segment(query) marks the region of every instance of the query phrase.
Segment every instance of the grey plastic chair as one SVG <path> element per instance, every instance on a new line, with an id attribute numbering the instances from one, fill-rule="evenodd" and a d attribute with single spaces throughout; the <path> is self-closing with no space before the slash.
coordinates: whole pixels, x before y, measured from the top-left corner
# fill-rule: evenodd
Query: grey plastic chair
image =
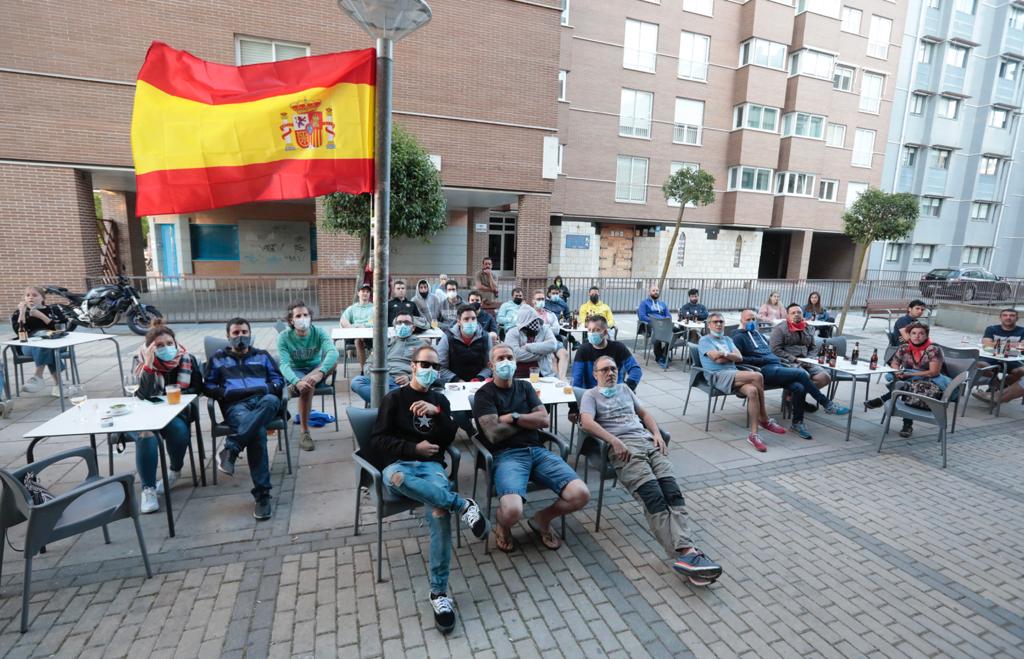
<path id="1" fill-rule="evenodd" d="M 118 520 L 132 518 L 147 576 L 153 576 L 139 519 L 138 504 L 135 497 L 134 476 L 130 474 L 100 478 L 94 449 L 87 446 L 61 452 L 12 471 L 0 469 L 0 572 L 2 565 L 7 530 L 27 521 L 27 531 L 23 550 L 25 559 L 20 630 L 24 634 L 28 628 L 29 605 L 31 594 L 32 560 L 45 545 L 101 527 L 107 544 L 111 542 L 106 525 Z M 23 484 L 24 476 L 30 472 L 37 475 L 45 469 L 59 462 L 73 458 L 83 458 L 87 467 L 87 479 L 73 489 L 41 504 L 33 504 L 31 496 Z"/>
<path id="2" fill-rule="evenodd" d="M 685 416 L 692 390 L 696 388 L 706 394 L 708 398 L 705 425 L 705 431 L 708 431 L 712 404 L 717 398 L 726 399 L 731 396 L 735 396 L 744 400 L 744 395 L 731 391 L 726 392 L 712 385 L 705 370 L 701 365 L 698 346 L 693 344 L 688 345 L 691 364 L 690 381 L 684 406 L 683 415 Z"/>
<path id="3" fill-rule="evenodd" d="M 998 364 L 982 366 L 980 362 L 981 352 L 978 348 L 954 348 L 940 345 L 945 361 L 944 369 L 949 377 L 953 377 L 963 371 L 968 371 L 968 376 L 963 385 L 964 406 L 960 413 L 961 418 L 966 413 L 971 394 L 974 388 L 982 385 L 987 378 L 1000 372 L 1001 368 Z M 990 409 L 994 406 L 994 403 L 989 405 Z"/>
<path id="4" fill-rule="evenodd" d="M 676 332 L 674 326 L 673 321 L 669 318 L 651 318 L 649 324 L 651 329 L 650 344 L 652 348 L 645 356 L 645 367 L 649 362 L 650 357 L 653 352 L 653 346 L 656 342 L 661 342 L 665 344 L 666 348 L 666 360 L 670 359 L 675 350 L 686 343 L 683 333 Z M 665 368 L 667 371 L 667 364 Z"/>
<path id="5" fill-rule="evenodd" d="M 887 434 L 889 430 L 892 417 L 897 417 L 932 424 L 938 426 L 938 440 L 941 445 L 942 463 L 944 469 L 947 464 L 947 449 L 946 430 L 949 419 L 948 410 L 950 404 L 954 403 L 954 397 L 966 381 L 969 373 L 965 370 L 955 377 L 944 391 L 941 400 L 925 396 L 905 390 L 897 389 L 892 392 L 892 398 L 886 403 L 883 421 L 885 428 L 879 442 L 878 451 L 880 453 Z M 923 400 L 928 406 L 928 410 L 910 406 L 903 401 L 912 399 Z"/>
<path id="6" fill-rule="evenodd" d="M 384 486 L 382 473 L 366 459 L 378 410 L 374 408 L 364 408 L 346 407 L 346 413 L 359 449 L 353 452 L 353 458 L 356 463 L 358 486 L 368 488 L 377 513 L 377 544 L 378 548 L 377 569 L 377 583 L 383 582 L 382 564 L 383 558 L 382 533 L 382 525 L 385 518 L 422 507 L 422 503 L 403 496 L 390 493 Z M 462 452 L 452 444 L 446 450 L 452 463 L 449 478 L 453 491 L 457 491 L 457 481 Z M 359 534 L 361 495 L 358 491 L 355 498 L 354 536 Z M 457 546 L 461 547 L 460 521 L 458 515 L 453 515 L 455 519 L 455 530 Z"/>

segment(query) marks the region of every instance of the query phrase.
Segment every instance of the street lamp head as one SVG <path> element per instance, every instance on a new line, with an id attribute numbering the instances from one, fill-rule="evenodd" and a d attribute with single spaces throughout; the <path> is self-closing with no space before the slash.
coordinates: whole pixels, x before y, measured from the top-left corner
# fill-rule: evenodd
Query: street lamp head
<path id="1" fill-rule="evenodd" d="M 429 22 L 432 15 L 431 9 L 425 0 L 337 0 L 340 9 L 364 29 L 368 34 L 376 39 L 389 39 L 396 42 Z"/>

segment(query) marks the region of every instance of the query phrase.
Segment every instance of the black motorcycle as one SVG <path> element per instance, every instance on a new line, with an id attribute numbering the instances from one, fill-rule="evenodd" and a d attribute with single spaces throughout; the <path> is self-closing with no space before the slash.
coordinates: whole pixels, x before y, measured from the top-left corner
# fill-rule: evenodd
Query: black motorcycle
<path id="1" fill-rule="evenodd" d="M 139 293 L 131 284 L 130 280 L 123 275 L 118 275 L 116 283 L 102 284 L 94 287 L 85 294 L 71 293 L 67 288 L 50 285 L 44 286 L 46 293 L 63 297 L 71 304 L 58 304 L 68 319 L 68 331 L 79 325 L 92 328 L 107 328 L 117 323 L 123 317 L 130 330 L 139 335 L 146 335 L 152 319 L 163 317 L 155 307 L 141 303 Z"/>

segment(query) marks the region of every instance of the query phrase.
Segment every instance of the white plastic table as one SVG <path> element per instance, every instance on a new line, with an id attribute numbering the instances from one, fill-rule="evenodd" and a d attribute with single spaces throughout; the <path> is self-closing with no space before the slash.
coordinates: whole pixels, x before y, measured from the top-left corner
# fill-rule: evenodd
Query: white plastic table
<path id="1" fill-rule="evenodd" d="M 471 411 L 469 397 L 477 392 L 486 383 L 482 382 L 466 382 L 464 383 L 450 383 L 445 385 L 443 393 L 449 401 L 452 411 Z M 560 381 L 555 378 L 544 378 L 532 386 L 536 389 L 540 389 L 539 397 L 544 405 L 552 405 L 575 402 L 575 396 L 570 389 L 570 393 L 565 393 L 564 388 L 571 385 L 567 382 L 562 382 L 562 386 L 557 386 Z M 524 381 L 529 382 L 528 378 L 519 378 Z"/>
<path id="2" fill-rule="evenodd" d="M 869 377 L 876 374 L 892 373 L 898 370 L 880 363 L 876 369 L 870 369 L 870 360 L 859 359 L 857 364 L 853 365 L 846 357 L 839 357 L 835 367 L 824 364 L 818 364 L 817 359 L 811 358 L 799 358 L 797 361 L 822 367 L 834 373 L 839 372 L 852 376 L 850 380 L 851 385 L 850 411 L 847 416 L 846 441 L 850 439 L 852 419 L 856 402 L 856 385 L 858 378 Z"/>
<path id="3" fill-rule="evenodd" d="M 989 359 L 998 362 L 1001 370 L 1001 376 L 997 393 L 993 393 L 994 407 L 994 415 L 998 418 L 1000 414 L 1001 400 L 1007 374 L 1008 364 L 1014 362 L 1019 362 L 1024 361 L 1024 357 L 1019 354 L 1015 356 L 1006 356 L 1002 353 L 996 354 L 985 352 L 982 347 L 979 357 L 983 359 Z"/>
<path id="4" fill-rule="evenodd" d="M 27 463 L 34 463 L 34 447 L 46 437 L 89 435 L 92 448 L 96 452 L 96 435 L 129 432 L 154 432 L 160 438 L 159 432 L 198 397 L 194 394 L 182 394 L 180 404 L 154 403 L 136 398 L 114 398 L 90 399 L 82 405 L 82 410 L 75 408 L 68 410 L 25 433 L 23 437 L 31 440 L 26 452 Z M 106 417 L 111 406 L 118 403 L 128 404 L 132 408 L 128 414 L 111 417 L 112 426 L 101 426 L 101 420 Z M 169 487 L 164 487 L 164 494 L 169 534 L 172 538 L 175 534 Z M 162 478 L 166 485 L 168 477 L 165 451 L 163 441 L 159 439 L 158 444 Z M 200 467 L 204 467 L 204 452 L 200 449 Z M 202 447 L 202 438 L 199 436 L 199 446 Z"/>
<path id="5" fill-rule="evenodd" d="M 71 331 L 64 337 L 57 339 L 31 338 L 23 343 L 17 340 L 9 340 L 2 343 L 4 347 L 2 357 L 6 393 L 10 398 L 10 380 L 8 376 L 7 353 L 17 347 L 41 348 L 55 350 L 68 349 L 71 358 L 72 370 L 71 377 L 73 382 L 78 382 L 77 369 L 77 361 L 75 351 L 75 346 L 107 340 L 114 343 L 122 385 L 122 393 L 126 393 L 123 388 L 124 371 L 119 344 L 115 336 L 106 334 L 78 332 Z M 64 386 L 60 359 L 58 354 L 55 359 L 56 373 L 62 413 L 66 408 L 64 396 Z"/>

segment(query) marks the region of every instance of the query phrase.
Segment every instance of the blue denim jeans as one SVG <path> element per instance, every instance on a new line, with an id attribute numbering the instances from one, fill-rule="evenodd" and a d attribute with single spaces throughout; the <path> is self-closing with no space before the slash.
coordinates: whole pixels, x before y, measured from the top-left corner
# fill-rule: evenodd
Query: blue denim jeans
<path id="1" fill-rule="evenodd" d="M 52 374 L 56 372 L 56 365 L 59 361 L 62 372 L 65 369 L 63 361 L 56 360 L 56 350 L 52 349 L 28 347 L 24 346 L 20 348 L 24 354 L 32 357 L 36 366 L 39 367 L 46 366 Z"/>
<path id="2" fill-rule="evenodd" d="M 571 482 L 579 478 L 576 472 L 558 455 L 545 448 L 535 447 L 512 448 L 500 450 L 494 456 L 494 490 L 499 498 L 508 494 L 517 494 L 525 500 L 529 480 L 558 494 Z"/>
<path id="3" fill-rule="evenodd" d="M 173 419 L 160 433 L 166 447 L 169 462 L 168 468 L 173 471 L 182 471 L 184 460 L 191 438 L 191 431 L 185 412 Z M 158 451 L 158 438 L 150 432 L 143 436 L 138 433 L 126 433 L 136 443 L 136 468 L 143 487 L 155 487 L 159 456 Z"/>
<path id="4" fill-rule="evenodd" d="M 809 373 L 805 369 L 797 367 L 787 367 L 772 364 L 761 367 L 761 371 L 764 379 L 765 386 L 783 386 L 790 392 L 793 403 L 792 408 L 792 419 L 794 424 L 802 421 L 804 417 L 803 403 L 806 395 L 811 395 L 820 406 L 827 407 L 831 401 L 812 383 Z"/>
<path id="5" fill-rule="evenodd" d="M 451 544 L 450 513 L 459 511 L 465 504 L 465 500 L 451 489 L 451 485 L 442 463 L 423 461 L 398 461 L 386 467 L 382 473 L 387 491 L 394 495 L 400 495 L 424 504 L 425 515 L 430 532 L 429 564 L 431 591 L 435 593 L 447 593 L 450 568 Z M 394 481 L 396 475 L 400 475 L 398 485 Z M 444 511 L 442 515 L 435 514 L 435 510 Z"/>
<path id="6" fill-rule="evenodd" d="M 371 377 L 366 375 L 360 375 L 353 378 L 350 386 L 351 390 L 366 402 L 369 403 L 371 398 Z M 399 387 L 392 376 L 388 376 L 387 383 L 386 393 Z"/>
<path id="7" fill-rule="evenodd" d="M 253 487 L 251 492 L 256 501 L 267 495 L 272 489 L 267 451 L 267 438 L 266 425 L 278 416 L 281 400 L 273 394 L 266 394 L 262 396 L 253 396 L 234 404 L 227 410 L 226 421 L 235 433 L 225 438 L 225 445 L 236 455 L 242 451 L 246 451 Z"/>

